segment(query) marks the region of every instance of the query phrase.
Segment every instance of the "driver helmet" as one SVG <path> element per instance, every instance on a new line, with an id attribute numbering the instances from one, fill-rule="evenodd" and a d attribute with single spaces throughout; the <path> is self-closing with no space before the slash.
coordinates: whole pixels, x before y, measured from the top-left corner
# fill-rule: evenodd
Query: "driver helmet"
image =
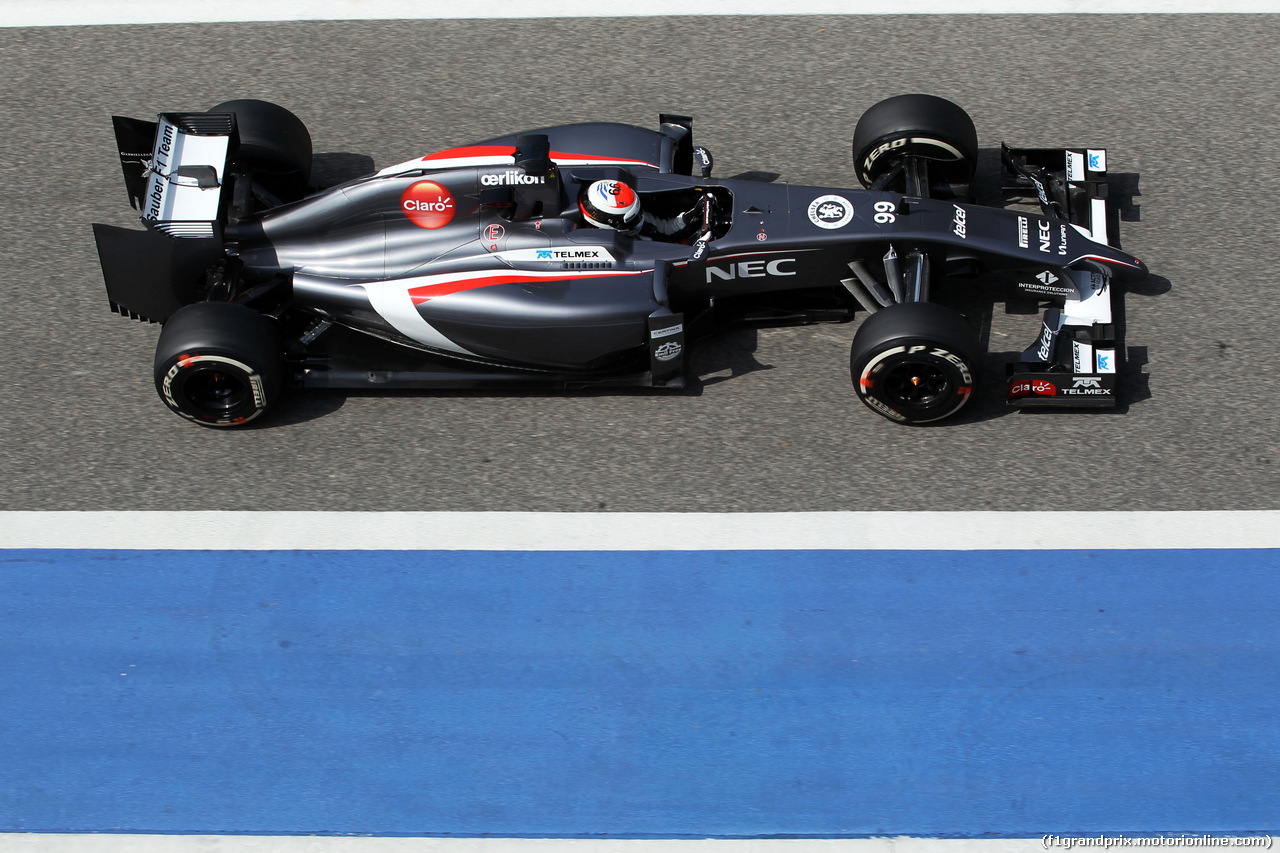
<path id="1" fill-rule="evenodd" d="M 613 180 L 597 180 L 589 185 L 580 197 L 580 209 L 587 222 L 597 227 L 629 232 L 637 230 L 642 222 L 642 213 L 639 198 L 636 192 L 624 182 Z"/>

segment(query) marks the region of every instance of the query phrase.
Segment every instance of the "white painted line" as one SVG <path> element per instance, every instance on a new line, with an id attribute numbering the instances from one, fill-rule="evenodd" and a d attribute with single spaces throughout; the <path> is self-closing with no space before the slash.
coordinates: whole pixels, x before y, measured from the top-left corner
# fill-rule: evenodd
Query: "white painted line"
<path id="1" fill-rule="evenodd" d="M 117 0 L 108 4 L 92 0 L 0 0 L 0 26 L 20 27 L 309 20 L 405 20 L 691 16 L 725 16 L 953 14 L 1280 13 L 1280 0 L 1039 0 L 1033 4 L 1022 0 L 868 0 L 797 0 L 786 5 L 772 0 L 634 0 L 626 4 L 603 3 L 598 0 L 489 0 L 462 10 L 455 4 L 426 0 L 335 0 L 225 0 L 219 3 L 192 3 L 175 0 Z"/>
<path id="2" fill-rule="evenodd" d="M 244 836 L 74 835 L 0 834 L 0 853 L 192 853 L 1030 853 L 1045 850 L 1041 839 L 944 840 L 911 838 L 835 840 L 803 839 L 717 840 L 473 839 L 288 836 L 284 837 Z"/>
<path id="3" fill-rule="evenodd" d="M 0 549 L 271 550 L 511 550 L 540 551 L 723 550 L 887 550 L 1201 549 L 1280 548 L 1280 511 L 1247 512 L 837 512 L 789 513 L 551 513 L 313 512 L 0 512 Z"/>

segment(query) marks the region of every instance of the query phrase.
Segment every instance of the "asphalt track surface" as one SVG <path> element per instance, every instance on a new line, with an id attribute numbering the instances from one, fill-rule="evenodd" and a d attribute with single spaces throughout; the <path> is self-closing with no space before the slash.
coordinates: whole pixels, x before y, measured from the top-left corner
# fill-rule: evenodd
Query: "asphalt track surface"
<path id="1" fill-rule="evenodd" d="M 1275 282 L 1280 201 L 1278 16 L 1148 16 L 707 18 L 180 25 L 0 30 L 4 132 L 0 137 L 0 305 L 0 352 L 6 394 L 0 424 L 0 510 L 432 510 L 673 511 L 1274 509 L 1280 507 Z M 790 182 L 854 186 L 847 141 L 863 107 L 909 90 L 938 93 L 965 105 L 977 123 L 988 171 L 998 144 L 1104 146 L 1124 197 L 1123 246 L 1147 262 L 1155 275 L 1123 296 L 1129 353 L 1121 408 L 1113 413 L 1007 414 L 1000 399 L 1001 361 L 1033 342 L 1039 320 L 996 306 L 986 331 L 991 354 L 982 401 L 960 420 L 924 429 L 899 428 L 858 403 L 847 378 L 852 325 L 733 332 L 695 355 L 693 388 L 681 394 L 304 393 L 288 399 L 268 425 L 231 433 L 201 429 L 168 414 L 153 392 L 150 358 L 158 330 L 108 312 L 89 223 L 137 224 L 123 189 L 108 117 L 207 107 L 231 97 L 260 97 L 288 105 L 311 127 L 323 176 L 338 177 L 515 130 L 581 120 L 615 120 L 651 126 L 661 110 L 694 114 L 698 139 L 716 153 L 718 175 L 767 170 Z"/>

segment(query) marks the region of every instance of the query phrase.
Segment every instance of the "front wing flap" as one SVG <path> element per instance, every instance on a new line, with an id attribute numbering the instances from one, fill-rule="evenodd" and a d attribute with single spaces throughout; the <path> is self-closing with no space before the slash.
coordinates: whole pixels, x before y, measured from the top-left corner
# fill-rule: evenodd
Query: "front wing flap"
<path id="1" fill-rule="evenodd" d="M 1006 403 L 1014 407 L 1113 407 L 1115 403 L 1115 380 L 1120 343 L 1112 313 L 1113 285 L 1111 277 L 1100 272 L 1061 270 L 1065 280 L 1075 283 L 1075 292 L 1065 298 L 1062 307 L 1051 307 L 1046 311 L 1037 340 L 1023 352 L 1019 361 L 1008 366 Z"/>

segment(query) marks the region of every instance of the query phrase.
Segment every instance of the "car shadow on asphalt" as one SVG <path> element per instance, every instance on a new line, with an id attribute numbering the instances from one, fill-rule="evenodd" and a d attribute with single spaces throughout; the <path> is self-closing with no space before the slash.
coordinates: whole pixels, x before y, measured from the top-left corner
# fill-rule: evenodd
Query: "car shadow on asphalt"
<path id="1" fill-rule="evenodd" d="M 342 408 L 348 399 L 398 397 L 409 399 L 422 398 L 543 398 L 672 395 L 699 398 L 707 387 L 757 372 L 774 369 L 773 365 L 760 362 L 756 357 L 759 341 L 758 329 L 751 327 L 740 327 L 725 331 L 701 342 L 690 350 L 691 356 L 683 388 L 619 387 L 569 389 L 532 386 L 516 389 L 290 389 L 275 410 L 261 422 L 249 425 L 246 429 L 255 429 L 294 425 L 325 417 Z"/>
<path id="2" fill-rule="evenodd" d="M 326 152 L 313 154 L 310 186 L 316 192 L 358 178 L 373 174 L 376 170 L 375 161 L 370 156 L 345 152 Z"/>

